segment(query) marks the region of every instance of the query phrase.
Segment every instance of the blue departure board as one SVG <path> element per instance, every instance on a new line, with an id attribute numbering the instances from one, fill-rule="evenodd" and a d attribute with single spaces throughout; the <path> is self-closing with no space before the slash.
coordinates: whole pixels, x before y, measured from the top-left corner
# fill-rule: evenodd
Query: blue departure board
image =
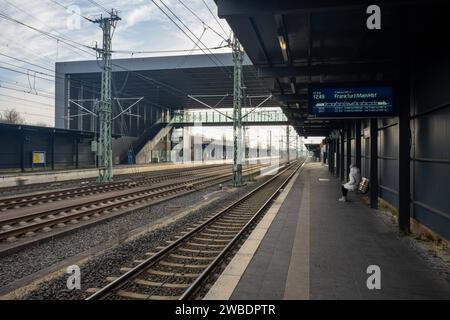
<path id="1" fill-rule="evenodd" d="M 371 117 L 376 117 L 395 116 L 393 86 L 311 86 L 309 89 L 309 113 L 311 117 L 343 118 L 356 117 L 362 118 Z"/>

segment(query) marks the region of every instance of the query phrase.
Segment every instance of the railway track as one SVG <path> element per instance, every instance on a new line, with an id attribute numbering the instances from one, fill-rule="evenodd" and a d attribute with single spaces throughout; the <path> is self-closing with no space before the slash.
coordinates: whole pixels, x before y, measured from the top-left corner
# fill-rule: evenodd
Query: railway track
<path id="1" fill-rule="evenodd" d="M 0 214 L 0 253 L 17 246 L 16 242 L 32 241 L 33 237 L 44 238 L 47 234 L 56 232 L 62 234 L 65 230 L 83 226 L 125 213 L 140 207 L 152 205 L 202 189 L 228 181 L 231 175 L 230 170 L 225 169 L 221 171 L 215 170 L 214 174 L 210 172 L 205 172 L 200 175 L 177 180 L 151 187 L 141 187 L 111 192 L 89 198 L 78 197 L 69 200 L 52 203 L 36 208 L 23 208 L 22 213 L 6 212 Z M 244 174 L 251 174 L 255 172 L 255 167 L 244 169 Z"/>
<path id="2" fill-rule="evenodd" d="M 100 289 L 92 289 L 88 290 L 94 293 L 86 300 L 107 299 L 131 299 L 166 300 L 186 299 L 193 298 L 207 278 L 213 274 L 215 269 L 242 238 L 251 227 L 262 215 L 271 202 L 303 163 L 297 162 L 288 166 L 275 176 L 224 209 L 201 221 L 196 225 L 189 228 L 173 241 L 169 241 L 169 245 L 165 247 L 157 247 L 160 251 L 156 253 L 148 252 L 145 259 L 134 261 L 135 266 L 122 268 L 123 275 L 117 278 L 112 277 L 105 279 L 111 283 Z"/>
<path id="3" fill-rule="evenodd" d="M 209 174 L 214 172 L 226 170 L 229 167 L 215 168 L 199 168 L 185 171 L 156 173 L 151 175 L 146 175 L 120 181 L 102 184 L 96 184 L 79 187 L 48 191 L 0 198 L 0 211 L 3 212 L 13 209 L 17 209 L 22 207 L 38 205 L 56 201 L 60 201 L 78 197 L 103 193 L 118 190 L 123 190 L 141 186 L 151 185 L 164 181 L 195 175 Z"/>

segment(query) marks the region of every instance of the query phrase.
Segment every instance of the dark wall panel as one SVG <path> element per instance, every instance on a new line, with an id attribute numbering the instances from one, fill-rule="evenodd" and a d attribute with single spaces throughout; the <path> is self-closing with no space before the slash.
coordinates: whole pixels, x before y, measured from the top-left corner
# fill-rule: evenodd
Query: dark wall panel
<path id="1" fill-rule="evenodd" d="M 382 119 L 379 121 L 378 152 L 379 160 L 378 160 L 380 196 L 392 205 L 397 207 L 398 203 L 398 128 L 395 117 L 392 119 Z"/>
<path id="2" fill-rule="evenodd" d="M 391 204 L 397 207 L 398 203 L 397 195 L 398 187 L 398 161 L 394 160 L 379 160 L 378 165 L 379 163 L 379 176 L 380 196 Z"/>
<path id="3" fill-rule="evenodd" d="M 79 167 L 90 167 L 95 166 L 95 158 L 94 154 L 91 150 L 91 140 L 87 139 L 83 140 L 84 141 L 79 142 L 78 148 L 79 156 Z"/>
<path id="4" fill-rule="evenodd" d="M 32 151 L 45 151 L 47 156 L 47 168 L 49 165 L 49 155 L 51 151 L 49 144 L 50 136 L 46 134 L 42 135 L 37 132 L 26 132 L 24 136 L 25 140 L 24 147 L 24 163 L 25 167 L 32 167 Z"/>
<path id="5" fill-rule="evenodd" d="M 449 165 L 444 163 L 436 163 L 420 162 L 416 161 L 414 165 L 415 177 L 415 185 L 413 197 L 414 200 L 425 204 L 437 210 L 448 213 L 450 206 L 450 199 L 448 185 L 450 178 L 450 170 L 448 169 Z"/>
<path id="6" fill-rule="evenodd" d="M 0 160 L 0 168 L 20 168 L 20 136 L 15 133 L 2 133 L 1 136 Z"/>
<path id="7" fill-rule="evenodd" d="M 415 151 L 415 158 L 443 159 L 450 160 L 450 107 L 445 108 L 445 109 L 421 116 L 414 120 L 415 134 L 414 133 Z"/>
<path id="8" fill-rule="evenodd" d="M 55 138 L 55 167 L 74 167 L 75 163 L 74 158 L 74 154 L 73 137 L 65 135 L 56 135 Z"/>
<path id="9" fill-rule="evenodd" d="M 426 65 L 420 65 L 423 67 L 416 71 L 415 84 L 415 92 L 416 108 L 415 113 L 420 113 L 434 108 L 438 106 L 444 105 L 449 103 L 450 99 L 449 81 L 448 76 L 450 73 L 450 61 L 430 61 L 430 63 Z"/>
<path id="10" fill-rule="evenodd" d="M 450 60 L 446 58 L 442 60 L 434 59 L 424 64 L 419 64 L 416 70 L 414 92 L 414 103 L 411 109 L 413 118 L 412 125 L 412 156 L 413 160 L 412 169 L 412 179 L 413 217 L 420 222 L 450 240 L 450 195 L 449 191 L 450 171 L 450 89 L 450 77 Z"/>

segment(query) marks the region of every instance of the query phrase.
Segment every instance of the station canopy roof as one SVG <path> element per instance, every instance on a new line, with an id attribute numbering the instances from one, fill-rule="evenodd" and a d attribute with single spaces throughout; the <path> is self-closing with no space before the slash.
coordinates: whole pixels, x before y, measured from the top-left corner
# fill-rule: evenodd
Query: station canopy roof
<path id="1" fill-rule="evenodd" d="M 408 62 L 409 52 L 414 52 L 413 43 L 422 32 L 426 38 L 427 25 L 433 24 L 431 29 L 436 31 L 434 23 L 441 23 L 441 27 L 445 29 L 445 10 L 433 5 L 444 1 L 386 1 L 382 0 L 373 2 L 381 7 L 381 30 L 369 30 L 366 26 L 368 2 L 355 0 L 306 0 L 302 1 L 274 0 L 216 0 L 219 18 L 225 18 L 244 48 L 246 53 L 255 66 L 257 74 L 261 79 L 270 80 L 276 100 L 280 101 L 287 116 L 300 134 L 313 136 L 322 135 L 326 136 L 334 128 L 339 128 L 345 122 L 336 120 L 307 119 L 307 103 L 308 85 L 316 83 L 394 81 L 399 79 L 403 65 Z"/>
<path id="2" fill-rule="evenodd" d="M 188 97 L 189 94 L 210 105 L 219 108 L 233 108 L 233 62 L 231 53 L 220 53 L 213 55 L 196 55 L 117 59 L 113 59 L 113 66 L 112 95 L 119 98 L 144 97 L 144 103 L 163 108 L 168 108 L 173 110 L 186 108 L 191 109 L 199 108 L 206 109 L 205 105 Z M 83 99 L 99 97 L 100 93 L 101 75 L 99 64 L 95 61 L 73 61 L 56 63 L 56 72 L 67 75 L 72 82 L 70 85 L 73 97 L 79 97 L 78 87 L 83 83 Z M 246 56 L 243 67 L 245 91 L 247 95 L 254 98 L 246 100 L 247 107 L 255 106 L 271 95 L 271 81 L 257 77 L 256 69 Z M 266 107 L 280 107 L 279 102 L 269 100 L 261 106 Z"/>

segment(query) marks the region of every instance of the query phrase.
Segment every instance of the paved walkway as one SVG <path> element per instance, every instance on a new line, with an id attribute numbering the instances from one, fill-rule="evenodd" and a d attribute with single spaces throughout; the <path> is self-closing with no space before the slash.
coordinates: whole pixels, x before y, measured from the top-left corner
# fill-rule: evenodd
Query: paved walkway
<path id="1" fill-rule="evenodd" d="M 230 299 L 450 299 L 450 284 L 441 279 L 418 254 L 403 241 L 370 209 L 364 205 L 351 194 L 349 203 L 341 203 L 336 200 L 340 197 L 340 189 L 338 180 L 330 176 L 327 169 L 318 163 L 311 163 L 306 165 L 303 171 L 293 185 L 253 257 L 245 270 L 232 294 Z M 371 290 L 367 289 L 367 267 L 375 264 L 381 268 L 381 290 Z"/>

